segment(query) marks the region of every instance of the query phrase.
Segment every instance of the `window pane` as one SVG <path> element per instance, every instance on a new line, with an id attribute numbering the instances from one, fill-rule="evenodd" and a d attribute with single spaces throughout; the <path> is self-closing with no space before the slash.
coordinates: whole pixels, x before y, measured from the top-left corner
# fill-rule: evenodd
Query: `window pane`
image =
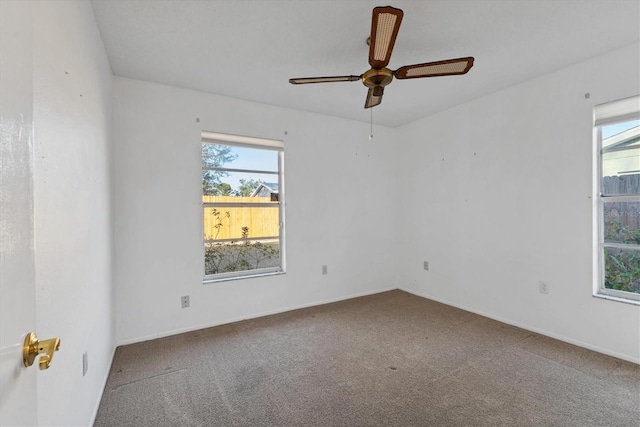
<path id="1" fill-rule="evenodd" d="M 204 243 L 205 255 L 205 274 L 208 275 L 238 271 L 254 270 L 259 268 L 280 267 L 280 257 L 279 244 L 277 239 L 273 240 L 249 241 L 233 243 L 226 242 L 216 243 Z"/>
<path id="2" fill-rule="evenodd" d="M 202 181 L 203 195 L 207 196 L 256 197 L 268 197 L 274 201 L 278 200 L 278 151 L 236 147 L 202 143 Z M 273 173 L 245 172 L 240 172 L 224 169 L 241 169 L 250 171 L 271 172 Z M 270 200 L 242 200 L 244 202 L 264 202 Z M 223 168 L 213 170 L 206 168 Z M 234 200 L 235 203 L 241 200 Z"/>
<path id="3" fill-rule="evenodd" d="M 640 202 L 604 202 L 603 207 L 604 231 L 604 243 L 621 243 L 636 244 L 640 245 L 640 229 L 639 225 L 640 219 Z"/>
<path id="4" fill-rule="evenodd" d="M 605 288 L 635 293 L 640 293 L 640 251 L 633 249 L 604 248 L 605 268 Z"/>
<path id="5" fill-rule="evenodd" d="M 255 238 L 279 236 L 279 210 L 277 204 L 272 207 L 228 207 L 204 208 L 204 240 L 227 239 L 245 240 Z"/>
<path id="6" fill-rule="evenodd" d="M 230 146 L 206 143 L 202 143 L 202 167 L 219 167 L 237 169 L 260 170 L 275 172 L 278 170 L 278 152 L 273 150 Z"/>
<path id="7" fill-rule="evenodd" d="M 273 150 L 266 150 L 254 148 L 231 147 L 231 153 L 237 157 L 234 160 L 224 166 L 227 167 L 237 169 L 261 170 L 277 172 L 278 168 L 278 152 Z"/>

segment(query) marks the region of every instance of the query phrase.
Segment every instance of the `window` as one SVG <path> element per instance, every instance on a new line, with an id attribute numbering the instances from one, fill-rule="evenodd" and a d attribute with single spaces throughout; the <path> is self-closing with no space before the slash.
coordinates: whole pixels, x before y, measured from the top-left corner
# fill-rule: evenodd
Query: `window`
<path id="1" fill-rule="evenodd" d="M 640 95 L 615 102 L 596 106 L 594 112 L 597 149 L 598 238 L 598 282 L 596 288 L 596 295 L 640 303 L 640 113 Z"/>
<path id="2" fill-rule="evenodd" d="M 202 132 L 202 191 L 204 250 L 204 281 L 211 281 L 284 272 L 284 217 L 283 142 L 279 141 L 207 132 Z"/>

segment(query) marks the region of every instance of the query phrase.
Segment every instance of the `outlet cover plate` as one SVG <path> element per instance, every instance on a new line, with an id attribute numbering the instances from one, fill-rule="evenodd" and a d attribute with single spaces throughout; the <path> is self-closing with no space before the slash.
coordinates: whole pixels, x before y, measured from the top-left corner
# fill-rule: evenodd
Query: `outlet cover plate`
<path id="1" fill-rule="evenodd" d="M 549 294 L 549 286 L 547 282 L 540 281 L 539 284 L 539 292 L 543 294 Z"/>
<path id="2" fill-rule="evenodd" d="M 182 308 L 186 308 L 190 307 L 190 297 L 187 295 L 181 297 L 181 306 Z"/>

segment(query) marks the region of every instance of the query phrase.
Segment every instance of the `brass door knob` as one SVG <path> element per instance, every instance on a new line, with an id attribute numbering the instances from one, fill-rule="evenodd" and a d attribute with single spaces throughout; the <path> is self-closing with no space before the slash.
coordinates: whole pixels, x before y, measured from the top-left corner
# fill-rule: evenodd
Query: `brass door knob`
<path id="1" fill-rule="evenodd" d="M 39 360 L 39 369 L 42 370 L 48 369 L 51 363 L 55 351 L 58 351 L 60 347 L 60 338 L 55 338 L 44 340 L 39 340 L 34 332 L 31 332 L 26 335 L 23 350 L 23 361 L 25 366 L 28 367 L 32 365 L 35 359 L 40 354 L 44 355 Z"/>

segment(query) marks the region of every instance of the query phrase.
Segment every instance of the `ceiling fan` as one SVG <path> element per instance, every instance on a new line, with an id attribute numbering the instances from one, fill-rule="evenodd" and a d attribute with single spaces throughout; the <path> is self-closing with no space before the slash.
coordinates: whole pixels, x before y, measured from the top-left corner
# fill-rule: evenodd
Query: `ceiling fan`
<path id="1" fill-rule="evenodd" d="M 474 57 L 468 57 L 404 66 L 394 71 L 387 68 L 403 16 L 403 10 L 388 6 L 384 7 L 374 7 L 372 15 L 371 35 L 367 40 L 369 47 L 369 63 L 372 68 L 360 75 L 300 78 L 293 78 L 288 81 L 293 84 L 303 84 L 354 81 L 360 80 L 369 88 L 364 108 L 369 108 L 379 105 L 382 99 L 384 89 L 394 78 L 401 79 L 407 79 L 442 76 L 459 75 L 467 73 L 473 65 Z"/>

